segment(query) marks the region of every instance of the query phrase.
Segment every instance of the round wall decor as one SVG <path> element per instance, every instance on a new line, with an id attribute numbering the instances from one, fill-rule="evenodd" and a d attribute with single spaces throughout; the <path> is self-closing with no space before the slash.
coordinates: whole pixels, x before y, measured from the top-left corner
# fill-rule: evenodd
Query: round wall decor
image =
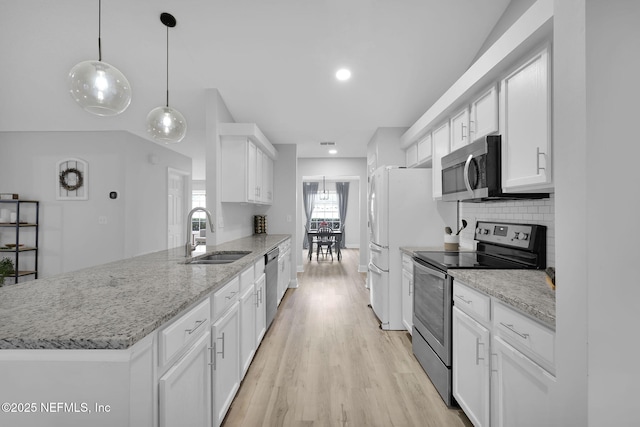
<path id="1" fill-rule="evenodd" d="M 88 200 L 88 163 L 83 160 L 75 158 L 70 158 L 57 163 L 57 187 L 56 198 L 59 200 Z"/>

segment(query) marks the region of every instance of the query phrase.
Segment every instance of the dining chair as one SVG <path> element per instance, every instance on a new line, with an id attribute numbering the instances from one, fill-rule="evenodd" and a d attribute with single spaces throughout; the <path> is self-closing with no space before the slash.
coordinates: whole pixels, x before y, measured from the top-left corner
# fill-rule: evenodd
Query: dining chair
<path id="1" fill-rule="evenodd" d="M 344 233 L 345 225 L 342 225 L 340 229 L 340 233 L 336 236 L 336 240 L 335 244 L 336 248 L 336 252 L 338 256 L 338 261 L 341 261 L 341 250 L 342 242 L 344 237 Z"/>
<path id="2" fill-rule="evenodd" d="M 312 259 L 313 250 L 313 246 L 315 242 L 313 234 L 310 234 L 308 227 L 305 224 L 305 232 L 307 237 L 308 249 L 308 260 L 311 261 Z"/>
<path id="3" fill-rule="evenodd" d="M 333 261 L 333 253 L 332 249 L 334 245 L 335 241 L 335 236 L 334 236 L 331 228 L 327 227 L 322 227 L 318 229 L 317 235 L 318 237 L 316 241 L 317 248 L 316 255 L 316 259 L 318 262 L 320 253 L 322 253 L 325 258 L 327 254 L 331 256 L 331 260 Z M 326 247 L 326 252 L 323 252 L 322 247 Z"/>

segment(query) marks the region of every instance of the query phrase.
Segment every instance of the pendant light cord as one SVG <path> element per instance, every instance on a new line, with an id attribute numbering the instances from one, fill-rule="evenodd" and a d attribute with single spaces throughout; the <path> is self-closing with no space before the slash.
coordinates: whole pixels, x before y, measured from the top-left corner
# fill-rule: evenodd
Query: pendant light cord
<path id="1" fill-rule="evenodd" d="M 169 26 L 166 27 L 167 33 L 167 37 L 166 35 L 167 40 L 166 44 L 167 48 L 167 52 L 166 55 L 167 59 L 166 68 L 166 107 L 169 107 Z"/>
<path id="2" fill-rule="evenodd" d="M 99 15 L 98 13 L 99 19 L 98 27 L 99 31 L 98 38 L 99 58 L 98 61 L 102 61 L 101 39 L 101 0 L 99 0 Z"/>

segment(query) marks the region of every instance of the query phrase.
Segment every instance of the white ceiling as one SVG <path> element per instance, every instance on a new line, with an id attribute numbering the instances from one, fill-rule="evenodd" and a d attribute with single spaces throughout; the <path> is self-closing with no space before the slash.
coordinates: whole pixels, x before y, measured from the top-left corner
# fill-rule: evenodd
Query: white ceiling
<path id="1" fill-rule="evenodd" d="M 320 141 L 335 141 L 341 157 L 366 156 L 366 145 L 377 127 L 409 127 L 467 69 L 510 1 L 504 0 L 102 0 L 102 34 L 103 60 L 122 70 L 133 87 L 133 102 L 123 114 L 115 117 L 95 117 L 77 107 L 67 92 L 66 77 L 71 67 L 82 60 L 97 59 L 98 0 L 1 0 L 0 29 L 2 64 L 0 68 L 0 131 L 126 130 L 145 138 L 145 118 L 149 111 L 165 102 L 166 29 L 159 21 L 160 12 L 170 12 L 177 18 L 177 26 L 170 30 L 170 105 L 185 114 L 190 129 L 179 150 L 186 153 L 203 152 L 205 117 L 205 89 L 218 88 L 236 122 L 255 122 L 273 144 L 298 144 L 298 157 L 325 157 L 327 148 L 320 148 Z M 352 69 L 352 80 L 339 83 L 333 75 L 340 66 Z"/>

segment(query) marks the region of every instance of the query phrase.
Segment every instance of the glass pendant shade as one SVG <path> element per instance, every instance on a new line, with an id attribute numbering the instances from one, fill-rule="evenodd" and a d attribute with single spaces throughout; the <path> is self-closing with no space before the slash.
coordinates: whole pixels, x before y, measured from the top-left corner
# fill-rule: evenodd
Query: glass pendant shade
<path id="1" fill-rule="evenodd" d="M 181 141 L 186 134 L 187 128 L 186 120 L 180 112 L 168 106 L 162 106 L 154 109 L 147 115 L 147 131 L 157 142 L 172 143 L 177 143 Z"/>
<path id="2" fill-rule="evenodd" d="M 75 101 L 84 109 L 89 112 L 101 116 L 113 116 L 121 113 L 126 110 L 131 101 L 131 87 L 125 76 L 116 68 L 104 62 L 88 60 L 79 63 L 71 69 L 68 79 L 70 94 Z"/>
<path id="3" fill-rule="evenodd" d="M 166 62 L 167 71 L 166 72 L 166 106 L 157 107 L 150 112 L 147 117 L 147 131 L 155 141 L 167 143 L 179 143 L 186 136 L 187 126 L 186 120 L 182 114 L 169 106 L 169 28 L 175 27 L 177 22 L 174 16 L 165 12 L 160 15 L 160 21 L 166 28 L 167 49 Z"/>

